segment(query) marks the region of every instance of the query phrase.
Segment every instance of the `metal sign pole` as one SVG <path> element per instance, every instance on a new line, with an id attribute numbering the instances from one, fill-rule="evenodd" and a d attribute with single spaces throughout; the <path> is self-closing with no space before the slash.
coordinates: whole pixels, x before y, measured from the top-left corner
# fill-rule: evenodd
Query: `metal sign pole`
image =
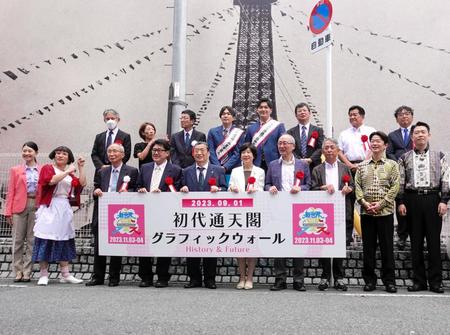
<path id="1" fill-rule="evenodd" d="M 333 129 L 332 124 L 333 126 L 332 103 L 332 49 L 333 45 L 332 44 L 327 47 L 326 62 L 326 121 L 326 137 L 333 137 Z"/>

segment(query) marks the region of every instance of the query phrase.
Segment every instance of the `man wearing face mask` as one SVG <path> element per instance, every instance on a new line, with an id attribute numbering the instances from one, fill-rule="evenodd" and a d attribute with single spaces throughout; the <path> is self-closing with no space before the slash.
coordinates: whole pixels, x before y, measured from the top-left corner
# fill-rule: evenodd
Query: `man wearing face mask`
<path id="1" fill-rule="evenodd" d="M 129 134 L 119 129 L 118 124 L 120 120 L 120 116 L 118 112 L 113 109 L 108 109 L 103 112 L 104 121 L 107 127 L 107 131 L 97 134 L 94 143 L 91 154 L 91 157 L 97 171 L 105 165 L 110 165 L 107 154 L 107 149 L 111 144 L 116 143 L 122 145 L 125 150 L 125 155 L 123 159 L 123 163 L 128 162 L 131 154 L 131 138 Z"/>

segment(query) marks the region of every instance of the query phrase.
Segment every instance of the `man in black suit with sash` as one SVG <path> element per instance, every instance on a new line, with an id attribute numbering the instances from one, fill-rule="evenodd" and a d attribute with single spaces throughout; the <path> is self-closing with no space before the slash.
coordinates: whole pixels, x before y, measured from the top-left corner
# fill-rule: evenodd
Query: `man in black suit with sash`
<path id="1" fill-rule="evenodd" d="M 393 160 L 398 161 L 403 154 L 408 151 L 413 149 L 413 145 L 411 135 L 411 127 L 413 120 L 413 115 L 414 113 L 412 108 L 407 106 L 401 106 L 395 110 L 394 115 L 400 128 L 397 129 L 388 134 L 388 138 L 389 142 L 386 154 L 388 158 Z M 399 215 L 398 209 L 396 212 L 397 223 L 398 221 L 397 232 L 398 237 L 397 246 L 399 250 L 404 250 L 408 234 L 408 230 L 406 218 L 407 217 Z"/>
<path id="2" fill-rule="evenodd" d="M 352 221 L 353 216 L 351 200 L 348 194 L 354 191 L 354 182 L 349 168 L 344 164 L 337 160 L 339 150 L 338 143 L 335 139 L 328 138 L 323 141 L 322 151 L 326 161 L 315 167 L 312 173 L 312 181 L 311 189 L 326 191 L 330 194 L 340 191 L 345 197 L 346 205 L 346 229 L 352 228 Z M 347 287 L 344 282 L 343 258 L 333 258 L 333 261 L 329 258 L 320 258 L 319 262 L 323 270 L 320 282 L 318 286 L 319 290 L 324 291 L 329 287 L 331 278 L 331 261 L 332 263 L 332 270 L 334 282 L 334 288 L 338 290 L 347 291 Z"/>
<path id="3" fill-rule="evenodd" d="M 138 192 L 143 193 L 150 192 L 155 193 L 176 191 L 180 189 L 181 175 L 181 168 L 173 164 L 168 161 L 170 154 L 170 145 L 168 141 L 163 139 L 157 139 L 150 148 L 152 155 L 153 162 L 142 165 L 140 171 L 137 184 L 138 186 Z M 157 260 L 156 272 L 158 277 L 155 287 L 160 288 L 167 287 L 170 279 L 169 269 L 171 261 L 171 257 L 158 257 Z M 152 286 L 153 282 L 152 261 L 152 257 L 139 257 L 139 275 L 141 279 L 140 287 L 147 287 Z"/>
<path id="4" fill-rule="evenodd" d="M 98 248 L 99 244 L 98 227 L 98 197 L 102 196 L 104 192 L 135 192 L 138 175 L 138 170 L 123 163 L 125 152 L 124 148 L 121 144 L 113 143 L 108 147 L 107 152 L 108 158 L 110 165 L 104 167 L 97 171 L 94 181 L 94 197 L 95 201 L 94 206 L 92 228 L 95 240 L 94 251 L 94 273 L 92 279 L 85 286 L 103 285 L 106 267 L 106 256 L 100 256 Z M 110 256 L 109 279 L 109 287 L 119 286 L 121 265 L 122 256 Z"/>
<path id="5" fill-rule="evenodd" d="M 311 172 L 313 168 L 321 163 L 322 145 L 324 138 L 324 134 L 323 129 L 310 123 L 311 112 L 309 106 L 305 103 L 299 103 L 295 108 L 295 115 L 298 121 L 298 125 L 295 126 L 287 131 L 287 133 L 293 136 L 295 140 L 294 156 L 309 165 Z"/>
<path id="6" fill-rule="evenodd" d="M 125 151 L 123 161 L 123 163 L 127 163 L 131 154 L 131 138 L 129 134 L 120 130 L 118 126 L 120 119 L 119 113 L 113 109 L 108 109 L 103 112 L 104 121 L 108 129 L 106 132 L 102 132 L 96 135 L 95 141 L 92 149 L 91 156 L 96 171 L 106 165 L 110 164 L 107 153 L 107 148 L 113 143 L 121 144 Z"/>
<path id="7" fill-rule="evenodd" d="M 171 159 L 172 163 L 181 167 L 182 168 L 186 168 L 194 163 L 194 159 L 192 155 L 192 149 L 197 142 L 206 142 L 206 135 L 203 133 L 194 129 L 193 127 L 195 123 L 196 119 L 196 113 L 188 109 L 181 112 L 180 121 L 181 127 L 184 129 L 172 135 L 170 140 L 171 152 Z"/>

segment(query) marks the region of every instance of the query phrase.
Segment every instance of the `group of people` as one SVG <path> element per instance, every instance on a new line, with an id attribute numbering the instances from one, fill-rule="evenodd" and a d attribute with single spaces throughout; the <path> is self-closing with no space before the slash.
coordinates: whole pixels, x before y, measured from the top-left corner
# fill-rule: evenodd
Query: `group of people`
<path id="1" fill-rule="evenodd" d="M 271 118 L 272 105 L 269 99 L 260 99 L 256 108 L 259 119 L 244 131 L 234 125 L 235 111 L 227 105 L 218 112 L 222 124 L 209 130 L 207 135 L 195 129 L 196 115 L 192 110 L 184 110 L 179 118 L 182 130 L 167 138 L 157 138 L 155 125 L 146 121 L 140 128 L 139 134 L 143 141 L 134 146 L 134 157 L 139 160 L 139 170 L 126 164 L 131 157 L 131 136 L 119 129 L 120 115 L 113 109 L 104 110 L 103 117 L 108 130 L 96 136 L 91 156 L 96 169 L 94 184 L 95 203 L 92 224 L 92 229 L 95 240 L 94 273 L 87 286 L 104 285 L 107 258 L 98 254 L 98 198 L 105 192 L 215 192 L 224 191 L 249 193 L 267 191 L 274 196 L 279 192 L 325 191 L 331 194 L 339 192 L 345 196 L 346 212 L 346 244 L 353 243 L 353 217 L 355 202 L 360 205 L 363 248 L 365 291 L 376 290 L 376 249 L 380 246 L 382 262 L 381 279 L 387 292 L 395 293 L 394 232 L 394 211 L 397 215 L 398 248 L 403 251 L 408 235 L 411 242 L 411 254 L 414 276 L 409 291 L 429 290 L 438 293 L 443 293 L 440 242 L 442 217 L 446 212 L 449 198 L 449 168 L 444 154 L 429 149 L 430 127 L 424 122 L 413 123 L 413 109 L 404 105 L 393 113 L 400 127 L 388 135 L 364 124 L 365 112 L 361 106 L 350 106 L 348 115 L 351 126 L 340 134 L 338 140 L 325 138 L 323 129 L 310 123 L 311 113 L 308 104 L 298 103 L 294 111 L 298 124 L 286 131 L 283 123 Z M 40 167 L 36 162 L 37 144 L 28 141 L 22 148 L 24 163 L 11 169 L 5 216 L 13 226 L 13 256 L 16 281 L 30 281 L 31 262 L 39 262 L 41 271 L 38 285 L 48 285 L 48 262 L 60 262 L 61 282 L 81 283 L 68 272 L 68 262 L 75 257 L 74 234 L 70 205 L 79 202 L 79 194 L 86 183 L 82 157 L 76 163 L 70 148 L 58 147 L 49 154 L 54 163 Z M 184 288 L 204 287 L 216 289 L 216 258 L 186 258 L 189 283 Z M 152 258 L 139 257 L 140 287 L 168 287 L 170 279 L 170 258 L 160 256 L 156 260 L 157 281 L 153 283 Z M 319 290 L 327 290 L 334 278 L 334 289 L 346 291 L 342 258 L 320 258 L 322 273 Z M 240 258 L 238 262 L 240 277 L 236 289 L 252 289 L 256 258 Z M 287 270 L 284 258 L 276 258 L 274 263 L 275 281 L 270 290 L 277 291 L 286 289 Z M 293 258 L 293 289 L 304 292 L 304 258 Z M 108 286 L 120 285 L 121 256 L 111 256 Z M 424 238 L 427 242 L 428 270 L 424 263 Z M 170 186 L 164 182 L 168 176 L 174 181 Z M 211 177 L 216 181 L 215 185 L 207 184 Z M 303 173 L 300 181 L 295 175 L 299 172 Z M 24 255 L 24 241 L 28 249 Z"/>

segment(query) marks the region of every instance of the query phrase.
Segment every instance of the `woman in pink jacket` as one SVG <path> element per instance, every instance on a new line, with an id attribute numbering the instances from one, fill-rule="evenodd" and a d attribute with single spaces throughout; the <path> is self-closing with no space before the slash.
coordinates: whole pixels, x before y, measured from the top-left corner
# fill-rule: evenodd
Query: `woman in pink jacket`
<path id="1" fill-rule="evenodd" d="M 38 182 L 40 168 L 37 163 L 36 158 L 38 151 L 38 147 L 35 143 L 30 141 L 25 143 L 22 148 L 22 157 L 25 162 L 10 169 L 8 191 L 6 199 L 6 206 L 4 214 L 8 222 L 12 227 L 12 247 L 13 267 L 15 274 L 14 282 L 29 282 L 31 277 L 32 265 L 31 257 L 34 240 L 33 230 L 35 219 L 35 200 Z"/>

